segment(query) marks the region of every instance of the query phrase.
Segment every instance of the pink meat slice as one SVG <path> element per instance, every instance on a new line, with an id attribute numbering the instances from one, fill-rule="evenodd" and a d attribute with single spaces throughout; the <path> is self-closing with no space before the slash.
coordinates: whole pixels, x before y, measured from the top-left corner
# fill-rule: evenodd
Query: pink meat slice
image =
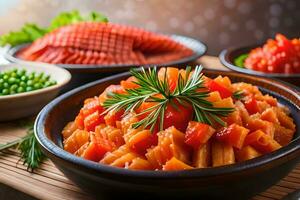
<path id="1" fill-rule="evenodd" d="M 59 28 L 32 43 L 31 45 L 18 53 L 17 56 L 25 60 L 38 61 L 59 64 L 135 64 L 139 65 L 155 63 L 158 64 L 180 59 L 194 54 L 192 50 L 176 42 L 167 36 L 146 31 L 142 29 L 128 26 L 110 23 L 90 22 L 82 22 Z"/>

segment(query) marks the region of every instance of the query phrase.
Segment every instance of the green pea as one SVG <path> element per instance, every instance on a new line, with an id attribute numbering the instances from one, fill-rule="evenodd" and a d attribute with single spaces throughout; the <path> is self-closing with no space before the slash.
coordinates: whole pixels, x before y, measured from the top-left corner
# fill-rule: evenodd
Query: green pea
<path id="1" fill-rule="evenodd" d="M 26 70 L 24 69 L 23 68 L 20 72 L 24 75 L 26 74 Z"/>
<path id="2" fill-rule="evenodd" d="M 17 70 L 17 75 L 18 77 L 22 77 L 25 73 L 23 70 L 19 70 L 18 72 Z"/>
<path id="3" fill-rule="evenodd" d="M 7 89 L 3 89 L 2 92 L 3 95 L 8 95 L 9 94 L 9 90 Z"/>
<path id="4" fill-rule="evenodd" d="M 14 77 L 10 77 L 8 80 L 9 85 L 10 84 L 14 84 L 15 83 L 17 79 Z"/>
<path id="5" fill-rule="evenodd" d="M 28 80 L 27 83 L 28 86 L 33 86 L 33 84 L 34 84 L 32 80 Z"/>
<path id="6" fill-rule="evenodd" d="M 46 81 L 50 79 L 50 75 L 45 76 L 44 78 Z"/>
<path id="7" fill-rule="evenodd" d="M 29 86 L 28 86 L 27 85 L 26 90 L 28 92 L 33 90 L 33 88 Z"/>
<path id="8" fill-rule="evenodd" d="M 9 84 L 6 82 L 3 83 L 3 88 L 8 89 L 9 88 Z"/>
<path id="9" fill-rule="evenodd" d="M 25 92 L 25 89 L 22 87 L 18 87 L 17 92 L 20 93 Z"/>
<path id="10" fill-rule="evenodd" d="M 2 78 L 0 78 L 0 83 L 4 83 L 4 79 Z"/>
<path id="11" fill-rule="evenodd" d="M 16 72 L 12 72 L 10 76 L 13 77 L 17 77 L 17 73 Z"/>
<path id="12" fill-rule="evenodd" d="M 9 77 L 6 73 L 3 77 L 3 80 L 6 81 L 10 78 Z"/>
<path id="13" fill-rule="evenodd" d="M 23 81 L 26 81 L 28 79 L 27 76 L 23 75 L 23 77 L 22 75 L 20 79 Z"/>
<path id="14" fill-rule="evenodd" d="M 22 87 L 25 87 L 26 85 L 27 84 L 23 81 L 20 81 L 19 85 Z"/>
<path id="15" fill-rule="evenodd" d="M 42 85 L 39 83 L 35 83 L 34 85 L 34 89 L 38 89 L 42 88 Z"/>
<path id="16" fill-rule="evenodd" d="M 45 82 L 44 86 L 46 87 L 51 86 L 51 81 L 46 81 L 48 82 Z"/>
<path id="17" fill-rule="evenodd" d="M 30 80 L 32 80 L 36 77 L 33 75 L 29 75 L 28 78 Z"/>
<path id="18" fill-rule="evenodd" d="M 39 74 L 38 77 L 41 78 L 44 76 L 44 72 L 43 72 Z"/>
<path id="19" fill-rule="evenodd" d="M 36 77 L 32 80 L 36 83 L 40 82 L 40 78 L 38 77 Z"/>
<path id="20" fill-rule="evenodd" d="M 15 84 L 11 86 L 10 89 L 12 91 L 16 91 L 18 87 L 19 86 Z"/>
<path id="21" fill-rule="evenodd" d="M 14 90 L 10 90 L 9 94 L 12 95 L 12 94 L 16 94 L 16 91 Z"/>
<path id="22" fill-rule="evenodd" d="M 34 72 L 32 72 L 28 75 L 31 76 L 35 77 L 36 75 L 36 73 Z"/>

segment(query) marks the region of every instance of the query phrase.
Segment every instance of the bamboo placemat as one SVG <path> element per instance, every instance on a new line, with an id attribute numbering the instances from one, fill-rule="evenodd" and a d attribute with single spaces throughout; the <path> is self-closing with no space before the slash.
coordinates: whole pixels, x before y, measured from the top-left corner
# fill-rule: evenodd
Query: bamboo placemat
<path id="1" fill-rule="evenodd" d="M 34 173 L 27 172 L 26 167 L 22 165 L 22 161 L 19 161 L 19 152 L 12 150 L 8 150 L 0 153 L 0 182 L 29 195 L 39 199 L 52 200 L 91 200 L 92 198 L 87 194 L 82 191 L 62 174 L 54 165 L 50 160 L 46 160 Z M 277 184 L 257 196 L 253 197 L 254 200 L 269 200 L 280 199 L 286 195 L 300 188 L 300 163 L 291 173 Z M 18 138 L 26 134 L 26 129 L 19 126 L 17 122 L 11 122 L 9 123 L 0 123 L 0 143 L 5 143 Z M 205 66 L 211 66 L 208 68 L 223 69 L 217 58 L 213 57 L 205 56 L 200 59 L 200 62 Z"/>

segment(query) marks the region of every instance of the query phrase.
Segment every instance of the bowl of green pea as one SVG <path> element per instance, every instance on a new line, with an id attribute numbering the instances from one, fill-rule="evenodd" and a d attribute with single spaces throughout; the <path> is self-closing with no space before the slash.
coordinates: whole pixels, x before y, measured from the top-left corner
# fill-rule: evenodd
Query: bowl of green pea
<path id="1" fill-rule="evenodd" d="M 59 91 L 71 80 L 71 74 L 66 70 L 51 64 L 39 63 L 25 63 L 19 64 L 13 63 L 15 64 L 6 64 L 0 65 L 0 121 L 8 121 L 31 116 L 39 112 L 41 108 L 58 95 Z"/>

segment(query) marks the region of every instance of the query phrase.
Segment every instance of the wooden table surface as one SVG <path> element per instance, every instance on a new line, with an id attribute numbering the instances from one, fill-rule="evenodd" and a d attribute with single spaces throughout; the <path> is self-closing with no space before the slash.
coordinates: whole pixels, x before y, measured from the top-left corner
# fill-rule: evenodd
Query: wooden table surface
<path id="1" fill-rule="evenodd" d="M 33 173 L 26 171 L 26 167 L 22 165 L 22 161 L 19 161 L 20 157 L 18 152 L 14 150 L 8 150 L 0 153 L 0 184 L 4 184 L 21 192 L 38 199 L 53 200 L 79 200 L 81 199 L 88 200 L 92 198 L 82 191 L 62 174 L 54 165 L 50 160 L 47 160 Z M 290 174 L 275 185 L 264 192 L 252 198 L 254 199 L 259 200 L 265 200 L 280 199 L 284 196 L 300 188 L 300 165 L 298 165 Z M 18 122 L 10 122 L 8 123 L 0 123 L 0 143 L 6 143 L 22 136 L 26 134 L 26 129 L 21 127 Z M 210 68 L 226 70 L 216 57 L 208 56 L 204 56 L 198 61 L 206 67 Z"/>

